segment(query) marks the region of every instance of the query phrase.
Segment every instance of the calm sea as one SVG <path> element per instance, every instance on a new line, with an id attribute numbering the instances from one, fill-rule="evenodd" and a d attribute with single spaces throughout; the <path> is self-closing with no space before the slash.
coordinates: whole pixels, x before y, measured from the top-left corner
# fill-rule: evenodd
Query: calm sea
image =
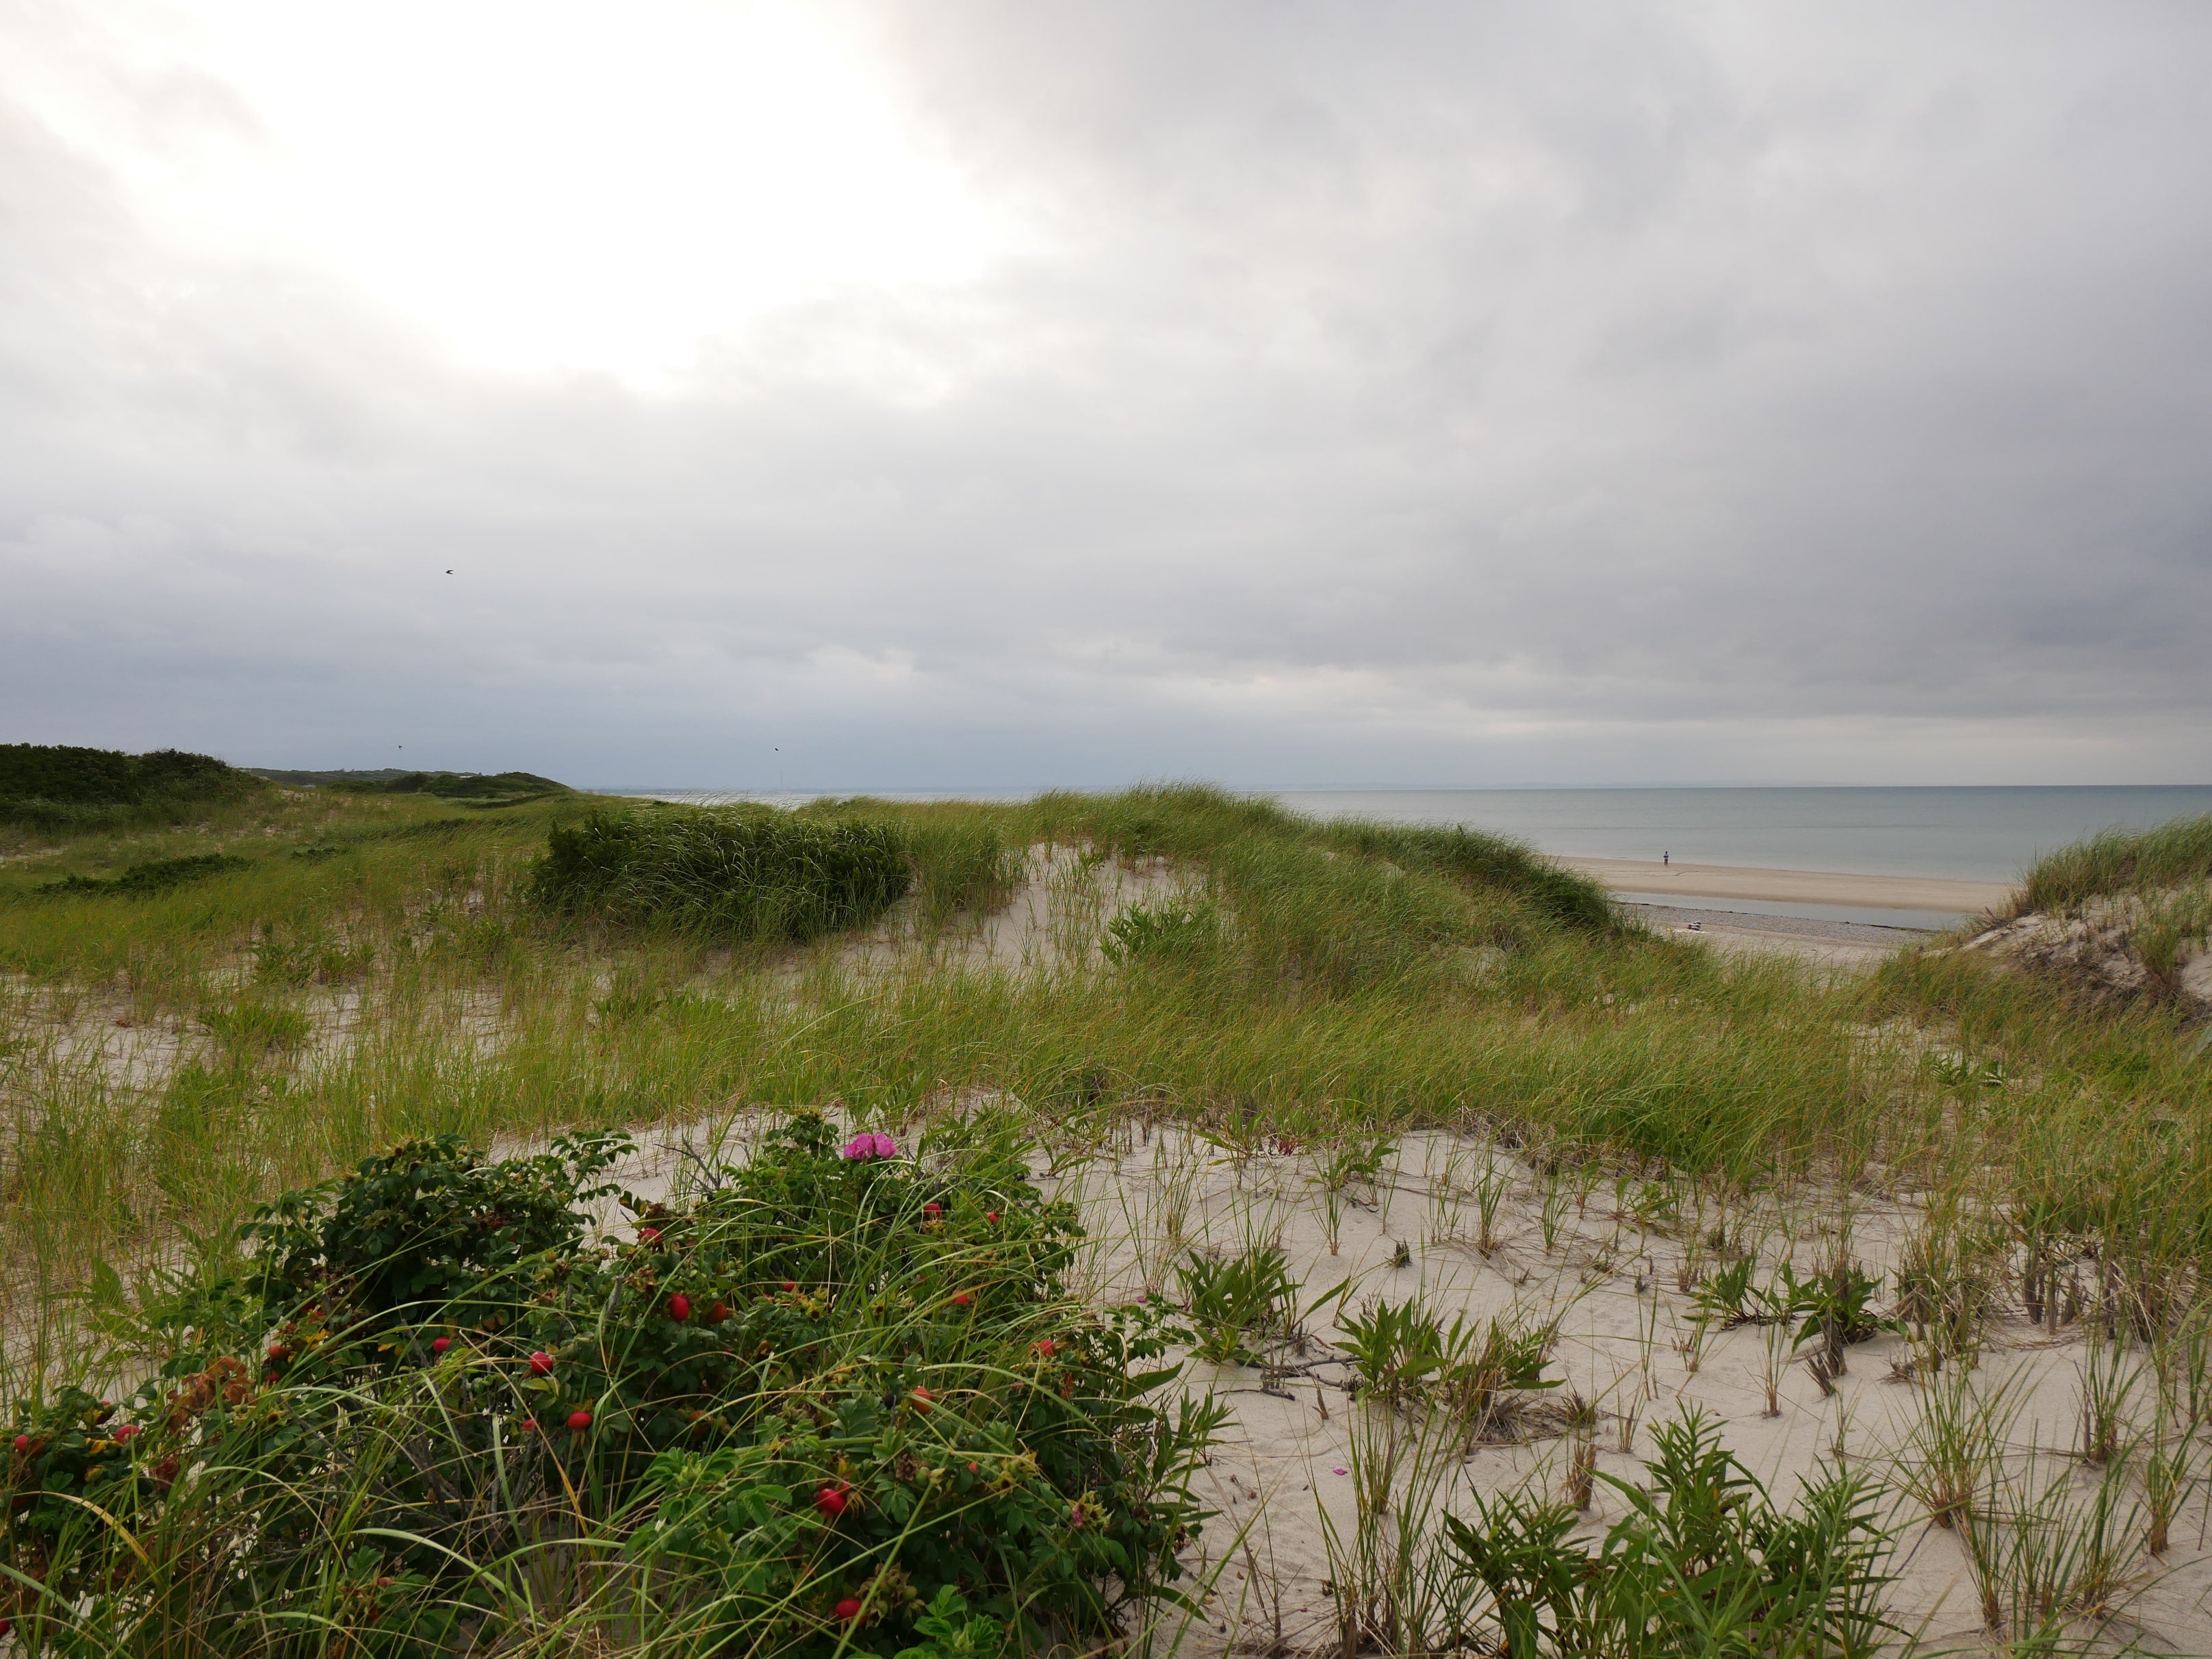
<path id="1" fill-rule="evenodd" d="M 1267 791 L 1293 809 L 1323 817 L 1358 816 L 1396 822 L 1465 825 L 1511 836 L 1556 854 L 1656 860 L 1665 851 L 1679 861 L 1776 868 L 2013 880 L 2039 854 L 2106 827 L 2142 828 L 2177 817 L 2212 813 L 2212 786 L 1529 789 L 1443 791 Z M 621 792 L 689 800 L 799 799 L 696 790 Z M 946 799 L 963 792 L 884 792 L 892 799 Z M 975 791 L 964 798 L 1024 799 L 1027 792 Z"/>
<path id="2" fill-rule="evenodd" d="M 1284 804 L 1315 814 L 1367 816 L 1401 822 L 1462 823 L 1516 836 L 1549 853 L 1656 860 L 1665 851 L 1680 861 L 1775 868 L 2011 880 L 2043 853 L 2107 827 L 2143 828 L 2178 817 L 2212 813 L 2212 786 L 2082 787 L 1682 788 L 1413 792 L 1280 792 Z"/>

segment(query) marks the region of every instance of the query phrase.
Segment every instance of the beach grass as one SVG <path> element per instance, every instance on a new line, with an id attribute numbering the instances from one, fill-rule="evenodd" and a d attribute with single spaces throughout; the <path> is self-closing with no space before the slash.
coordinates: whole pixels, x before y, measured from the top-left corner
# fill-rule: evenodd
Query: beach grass
<path id="1" fill-rule="evenodd" d="M 2069 1215 L 2182 1238 L 2212 1234 L 2212 1150 L 2197 1130 L 2212 1089 L 2172 1009 L 2090 1010 L 2044 983 L 1956 956 L 1905 955 L 1869 981 L 1830 983 L 1784 961 L 1725 961 L 1617 919 L 1589 883 L 1474 836 L 1322 823 L 1213 791 L 1164 789 L 994 806 L 817 805 L 818 820 L 896 825 L 910 847 L 921 927 L 954 929 L 1006 896 L 1020 849 L 1042 842 L 1189 867 L 1229 922 L 1174 955 L 1025 971 L 943 957 L 862 966 L 831 939 L 793 947 L 693 924 L 642 925 L 547 908 L 532 896 L 547 836 L 590 809 L 557 802 L 460 818 L 422 799 L 299 794 L 199 825 L 21 848 L 0 872 L 0 1030 L 5 1030 L 10 1260 L 127 1258 L 230 1218 L 174 1194 L 176 1164 L 234 1171 L 215 1190 L 265 1194 L 342 1166 L 402 1133 L 453 1131 L 483 1139 L 699 1115 L 738 1102 L 842 1101 L 854 1113 L 893 1119 L 949 1091 L 1000 1091 L 1047 1115 L 1120 1107 L 1208 1121 L 1258 1113 L 1299 1134 L 1354 1126 L 1487 1124 L 1741 1184 L 1812 1166 L 1895 1182 L 1941 1182 L 1968 1161 L 2005 1170 L 2026 1190 L 2064 1186 Z M 142 896 L 46 891 L 57 879 L 190 854 L 246 858 L 191 884 Z M 2002 1065 L 2003 1085 L 1962 1097 L 1923 1064 L 1929 1045 Z"/>
<path id="2" fill-rule="evenodd" d="M 2201 884 L 2212 879 L 2212 815 L 2176 820 L 2143 830 L 2107 830 L 2039 858 L 2028 871 L 2021 888 L 2020 910 L 2063 911 L 2090 899 Z"/>
<path id="3" fill-rule="evenodd" d="M 1869 976 L 1835 977 L 1788 960 L 1729 958 L 1637 927 L 1593 884 L 1509 842 L 1466 833 L 1313 822 L 1264 802 L 1196 787 L 1005 804 L 818 801 L 789 820 L 821 833 L 870 825 L 899 847 L 906 897 L 884 921 L 792 942 L 695 906 L 662 915 L 544 902 L 545 851 L 605 805 L 565 797 L 463 814 L 433 797 L 283 789 L 212 805 L 191 820 L 70 836 L 18 825 L 0 853 L 0 1311 L 11 1392 L 113 1386 L 131 1365 L 98 1332 L 157 1274 L 220 1275 L 238 1262 L 237 1224 L 256 1203 L 328 1177 L 405 1137 L 447 1134 L 513 1149 L 591 1129 L 714 1122 L 744 1107 L 828 1105 L 848 1122 L 906 1131 L 987 1099 L 1046 1147 L 1091 1144 L 1116 1123 L 1183 1121 L 1233 1150 L 1259 1135 L 1345 1150 L 1425 1127 L 1539 1162 L 1560 1209 L 1606 1179 L 1680 1232 L 1686 1292 L 1725 1259 L 1745 1213 L 1814 1184 L 1840 1206 L 1906 1206 L 1917 1217 L 1897 1304 L 1918 1314 L 1924 1363 L 1969 1363 L 1998 1310 L 2174 1348 L 2201 1326 L 2212 1238 L 2212 1075 L 2185 1012 L 2170 1000 L 2094 1006 L 2057 983 L 1959 951 L 1907 951 Z M 1018 961 L 971 947 L 1024 885 L 1091 898 L 1054 922 L 1055 948 Z M 2048 883 L 2124 880 L 2187 863 L 2181 830 L 2142 854 L 2057 854 Z M 1154 920 L 1114 932 L 1108 875 L 1172 875 L 1175 897 L 1121 899 Z M 179 885 L 106 886 L 136 866 L 218 858 Z M 2160 1449 L 2166 1524 L 2189 1444 Z M 1469 1177 L 1486 1239 L 1494 1196 Z M 694 808 L 622 809 L 696 824 Z"/>

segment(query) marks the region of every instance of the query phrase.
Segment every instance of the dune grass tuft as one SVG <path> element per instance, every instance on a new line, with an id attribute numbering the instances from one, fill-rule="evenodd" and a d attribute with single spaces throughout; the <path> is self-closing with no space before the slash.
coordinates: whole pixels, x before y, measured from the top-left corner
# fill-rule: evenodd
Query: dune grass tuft
<path id="1" fill-rule="evenodd" d="M 885 823 L 848 818 L 819 819 L 757 807 L 670 808 L 655 811 L 595 811 L 579 823 L 551 830 L 547 853 L 533 873 L 532 891 L 549 908 L 567 913 L 592 912 L 613 920 L 751 939 L 802 939 L 872 920 L 902 895 L 912 878 L 902 838 Z"/>
<path id="2" fill-rule="evenodd" d="M 2027 873 L 2019 901 L 2019 910 L 2062 911 L 2094 897 L 2145 892 L 2212 879 L 2212 814 L 2172 822 L 2141 831 L 2107 830 L 2040 858 Z"/>

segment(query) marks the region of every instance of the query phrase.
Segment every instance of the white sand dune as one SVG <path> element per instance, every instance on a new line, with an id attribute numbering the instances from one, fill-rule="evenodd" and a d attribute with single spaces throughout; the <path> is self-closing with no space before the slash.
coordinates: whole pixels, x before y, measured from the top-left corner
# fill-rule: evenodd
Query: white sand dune
<path id="1" fill-rule="evenodd" d="M 1911 1379 L 1913 1343 L 1896 1334 L 1851 1346 L 1833 1395 L 1824 1394 L 1798 1353 L 1755 1324 L 1698 1333 L 1698 1306 L 1686 1288 L 1714 1263 L 1704 1242 L 1717 1224 L 1756 1257 L 1760 1283 L 1784 1260 L 1807 1273 L 1846 1255 L 1894 1285 L 1899 1254 L 1923 1217 L 1911 1194 L 1812 1183 L 1721 1205 L 1718 1188 L 1668 1217 L 1594 1171 L 1585 1182 L 1489 1139 L 1434 1131 L 1399 1136 L 1381 1180 L 1342 1205 L 1333 1242 L 1310 1150 L 1260 1135 L 1243 1149 L 1180 1127 L 1121 1119 L 1042 1148 L 1035 1164 L 1045 1190 L 1079 1206 L 1093 1242 L 1076 1275 L 1080 1293 L 1100 1305 L 1178 1290 L 1174 1267 L 1195 1251 L 1218 1259 L 1268 1244 L 1282 1249 L 1308 1308 L 1298 1340 L 1266 1344 L 1265 1364 L 1193 1364 L 1181 1388 L 1218 1395 L 1232 1412 L 1200 1483 L 1217 1511 L 1186 1560 L 1209 1593 L 1180 1650 L 1191 1655 L 1316 1655 L 1336 1650 L 1335 1575 L 1322 1516 L 1346 1540 L 1356 1528 L 1354 1425 L 1408 1408 L 1358 1400 L 1340 1316 L 1417 1297 L 1441 1316 L 1556 1322 L 1559 1336 L 1548 1370 L 1563 1386 L 1522 1397 L 1529 1408 L 1469 1447 L 1456 1438 L 1393 1495 L 1431 1536 L 1443 1511 L 1468 1511 L 1471 1492 L 1561 1492 L 1570 1455 L 1561 1407 L 1571 1393 L 1595 1406 L 1596 1468 L 1633 1486 L 1644 1479 L 1653 1425 L 1700 1411 L 1780 1502 L 1826 1468 L 1854 1467 L 1889 1483 L 1884 1522 L 1896 1531 L 1887 1613 L 1936 1652 L 1990 1653 L 1966 1544 L 1899 1488 L 1929 1391 Z M 2065 1488 L 2069 1514 L 2092 1502 L 2101 1473 L 2079 1455 L 2088 1349 L 2079 1322 L 2056 1332 L 2029 1323 L 2014 1303 L 1993 1317 L 1977 1358 L 1944 1376 L 2012 1401 L 2000 1455 L 2014 1480 Z M 2212 1556 L 2203 1547 L 2212 1496 L 2200 1486 L 2183 1508 L 2163 1558 L 2131 1553 L 2106 1607 L 2075 1625 L 2088 1651 L 2116 1651 L 2132 1637 L 2153 1652 L 2212 1656 Z M 684 1185 L 681 1132 L 667 1132 L 624 1177 L 654 1196 Z M 2134 1377 L 2126 1421 L 2144 1429 L 2154 1405 L 2147 1350 L 2119 1349 L 2120 1366 Z M 1626 1510 L 1620 1495 L 1597 1482 L 1582 1531 L 1593 1539 Z M 1499 1182 L 1489 1249 L 1480 1248 L 1476 1186 Z M 727 1126 L 718 1150 L 735 1151 L 774 1115 L 763 1112 Z M 2140 1480 L 2125 1468 L 2125 1532 L 2140 1540 Z M 1341 1298 L 1316 1310 L 1323 1291 L 1349 1279 Z M 939 1108 L 1006 1097 L 969 1094 Z"/>

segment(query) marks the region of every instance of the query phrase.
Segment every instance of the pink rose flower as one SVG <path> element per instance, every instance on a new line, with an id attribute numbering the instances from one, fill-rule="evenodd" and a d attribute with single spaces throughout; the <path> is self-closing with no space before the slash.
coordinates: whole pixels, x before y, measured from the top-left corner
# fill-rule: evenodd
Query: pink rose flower
<path id="1" fill-rule="evenodd" d="M 872 1132 L 863 1132 L 856 1136 L 842 1148 L 842 1155 L 846 1160 L 857 1161 L 895 1158 L 898 1155 L 896 1143 L 887 1135 Z"/>

